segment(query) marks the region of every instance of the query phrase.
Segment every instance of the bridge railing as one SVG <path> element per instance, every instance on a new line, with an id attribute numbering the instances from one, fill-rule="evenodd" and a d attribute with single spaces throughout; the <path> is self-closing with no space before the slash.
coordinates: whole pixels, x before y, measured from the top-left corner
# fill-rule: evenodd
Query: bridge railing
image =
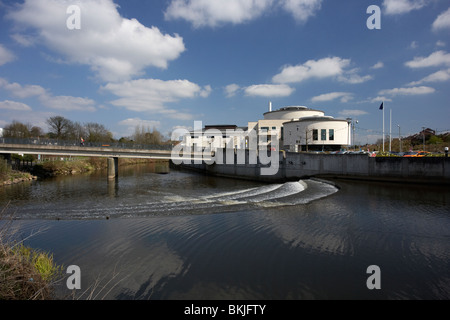
<path id="1" fill-rule="evenodd" d="M 148 145 L 132 143 L 114 142 L 86 142 L 82 145 L 80 141 L 68 140 L 53 139 L 39 138 L 5 138 L 1 137 L 0 140 L 0 144 L 9 144 L 30 145 L 65 146 L 77 146 L 105 148 L 133 149 L 138 150 L 172 150 L 172 145 Z"/>

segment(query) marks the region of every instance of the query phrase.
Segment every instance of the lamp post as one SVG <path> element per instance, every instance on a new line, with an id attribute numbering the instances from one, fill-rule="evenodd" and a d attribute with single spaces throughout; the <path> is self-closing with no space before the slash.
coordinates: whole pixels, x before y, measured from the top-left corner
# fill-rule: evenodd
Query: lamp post
<path id="1" fill-rule="evenodd" d="M 355 152 L 356 150 L 355 136 L 355 132 L 356 124 L 358 124 L 358 120 L 353 120 L 352 123 L 352 141 L 354 148 Z"/>
<path id="2" fill-rule="evenodd" d="M 401 154 L 402 151 L 402 143 L 400 131 L 401 131 L 400 125 L 397 125 L 399 130 L 399 150 Z"/>
<path id="3" fill-rule="evenodd" d="M 422 130 L 423 136 L 423 151 L 425 151 L 425 127 L 422 127 L 423 131 Z"/>

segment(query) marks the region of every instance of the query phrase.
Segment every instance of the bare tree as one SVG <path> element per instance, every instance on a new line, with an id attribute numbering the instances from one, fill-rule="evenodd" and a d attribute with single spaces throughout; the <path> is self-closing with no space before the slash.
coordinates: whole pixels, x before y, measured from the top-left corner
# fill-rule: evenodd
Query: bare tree
<path id="1" fill-rule="evenodd" d="M 52 137 L 58 139 L 66 139 L 70 135 L 70 131 L 72 126 L 72 121 L 61 116 L 53 116 L 55 117 L 50 117 L 46 122 L 50 129 L 49 134 Z"/>
<path id="2" fill-rule="evenodd" d="M 6 138 L 28 138 L 32 135 L 30 133 L 31 129 L 31 125 L 29 124 L 25 124 L 15 120 L 12 123 L 6 126 L 5 127 L 3 131 L 3 136 Z"/>

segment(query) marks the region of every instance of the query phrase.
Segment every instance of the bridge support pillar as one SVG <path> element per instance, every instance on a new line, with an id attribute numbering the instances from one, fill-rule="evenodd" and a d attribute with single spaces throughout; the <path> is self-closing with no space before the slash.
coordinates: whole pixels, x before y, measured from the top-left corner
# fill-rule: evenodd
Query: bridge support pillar
<path id="1" fill-rule="evenodd" d="M 115 179 L 118 175 L 118 157 L 113 157 L 115 158 L 108 158 L 108 165 L 107 169 L 108 173 L 108 179 Z"/>

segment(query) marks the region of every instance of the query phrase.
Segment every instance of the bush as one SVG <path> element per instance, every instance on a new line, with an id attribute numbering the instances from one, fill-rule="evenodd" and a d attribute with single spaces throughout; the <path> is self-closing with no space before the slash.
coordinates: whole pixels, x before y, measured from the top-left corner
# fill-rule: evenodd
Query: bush
<path id="1" fill-rule="evenodd" d="M 10 230 L 8 223 L 4 223 L 0 230 L 0 300 L 48 300 L 53 298 L 54 294 L 53 284 L 62 277 L 62 267 L 56 265 L 51 254 L 47 253 L 24 246 L 22 242 L 17 242 L 13 241 L 13 234 Z M 0 219 L 5 215 L 6 207 L 0 214 Z"/>

